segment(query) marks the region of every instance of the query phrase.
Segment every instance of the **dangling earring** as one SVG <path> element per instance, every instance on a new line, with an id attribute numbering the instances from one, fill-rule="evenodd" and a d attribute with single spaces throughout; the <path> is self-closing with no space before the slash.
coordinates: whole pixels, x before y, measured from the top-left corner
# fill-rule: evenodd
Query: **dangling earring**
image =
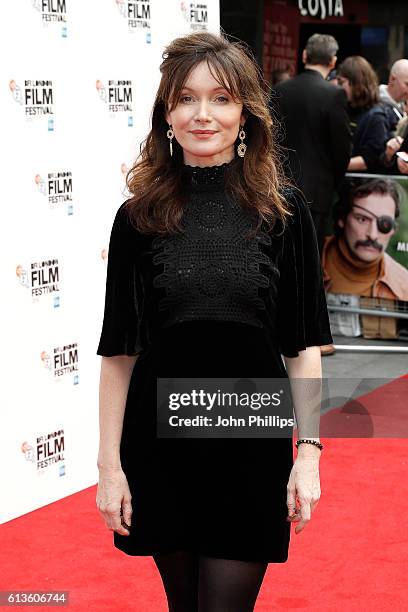
<path id="1" fill-rule="evenodd" d="M 237 152 L 239 157 L 244 157 L 247 147 L 245 143 L 243 142 L 246 136 L 246 134 L 242 126 L 241 125 L 241 129 L 239 133 L 239 137 L 241 141 L 237 148 Z"/>
<path id="2" fill-rule="evenodd" d="M 169 123 L 169 128 L 167 132 L 167 137 L 169 140 L 170 154 L 172 157 L 173 153 L 173 150 L 172 141 L 174 137 L 174 132 L 172 127 Z"/>

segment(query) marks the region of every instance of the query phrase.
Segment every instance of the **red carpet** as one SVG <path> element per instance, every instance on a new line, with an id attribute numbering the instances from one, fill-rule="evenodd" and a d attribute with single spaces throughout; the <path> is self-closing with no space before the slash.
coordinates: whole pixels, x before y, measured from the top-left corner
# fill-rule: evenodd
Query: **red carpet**
<path id="1" fill-rule="evenodd" d="M 405 587 L 408 562 L 408 524 L 406 503 L 408 498 L 407 440 L 393 438 L 381 439 L 325 438 L 321 435 L 325 447 L 320 467 L 322 496 L 310 523 L 301 534 L 295 535 L 293 525 L 288 564 L 270 564 L 257 603 L 256 612 L 294 609 L 344 612 L 408 610 L 408 595 Z M 96 486 L 1 525 L 1 567 L 0 590 L 70 590 L 69 610 L 93 612 L 165 612 L 167 608 L 160 578 L 151 557 L 129 558 L 112 546 L 112 533 L 106 530 L 95 505 Z M 387 401 L 381 406 L 382 389 L 369 395 L 374 429 L 385 424 L 386 409 L 402 420 L 402 407 L 407 408 L 399 393 L 387 394 Z M 343 427 L 347 412 L 337 409 L 322 419 L 340 419 Z M 399 378 L 392 390 L 401 390 Z M 43 606 L 35 609 L 50 609 Z"/>
<path id="2" fill-rule="evenodd" d="M 359 396 L 331 410 L 321 417 L 320 432 L 321 437 L 332 437 L 343 438 L 354 437 L 370 438 L 374 437 L 379 438 L 408 438 L 408 422 L 407 413 L 408 407 L 408 374 L 379 387 L 373 391 Z M 333 397 L 333 402 L 337 404 L 336 400 Z"/>

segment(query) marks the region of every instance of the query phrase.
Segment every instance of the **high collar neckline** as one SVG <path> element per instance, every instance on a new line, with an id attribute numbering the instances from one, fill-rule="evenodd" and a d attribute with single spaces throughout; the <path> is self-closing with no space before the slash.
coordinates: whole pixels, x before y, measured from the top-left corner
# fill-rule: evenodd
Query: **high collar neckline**
<path id="1" fill-rule="evenodd" d="M 224 163 L 220 165 L 208 166 L 203 167 L 184 164 L 182 168 L 183 178 L 186 184 L 192 188 L 218 188 L 224 185 L 226 171 L 231 167 L 233 160 L 232 161 Z"/>

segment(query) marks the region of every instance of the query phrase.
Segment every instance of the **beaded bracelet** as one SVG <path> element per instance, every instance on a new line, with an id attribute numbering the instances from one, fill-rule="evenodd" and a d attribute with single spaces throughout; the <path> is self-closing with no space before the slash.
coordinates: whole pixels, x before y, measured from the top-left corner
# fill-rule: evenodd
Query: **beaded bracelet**
<path id="1" fill-rule="evenodd" d="M 323 449 L 323 445 L 319 442 L 315 440 L 305 439 L 300 439 L 295 443 L 297 450 L 301 443 L 305 443 L 312 444 L 316 446 L 322 451 Z"/>

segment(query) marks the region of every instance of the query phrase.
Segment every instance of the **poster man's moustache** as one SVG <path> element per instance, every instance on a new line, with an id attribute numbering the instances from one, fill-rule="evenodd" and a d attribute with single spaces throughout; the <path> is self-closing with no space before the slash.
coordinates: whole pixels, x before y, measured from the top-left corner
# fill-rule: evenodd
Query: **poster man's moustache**
<path id="1" fill-rule="evenodd" d="M 382 245 L 374 241 L 357 241 L 356 246 L 371 247 L 375 248 L 380 251 L 382 251 L 383 248 Z"/>

